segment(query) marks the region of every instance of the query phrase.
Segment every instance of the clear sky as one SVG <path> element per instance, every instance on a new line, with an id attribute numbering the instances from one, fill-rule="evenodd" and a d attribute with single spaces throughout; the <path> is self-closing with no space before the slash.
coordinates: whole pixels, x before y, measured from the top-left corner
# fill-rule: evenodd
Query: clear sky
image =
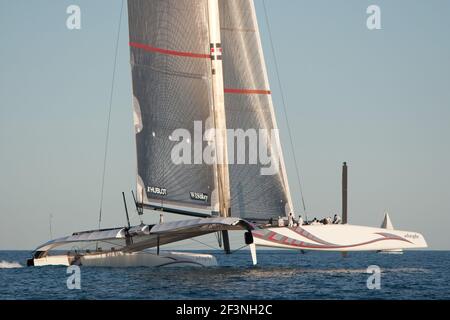
<path id="1" fill-rule="evenodd" d="M 266 0 L 293 134 L 296 155 L 299 161 L 305 198 L 309 216 L 323 217 L 340 211 L 340 173 L 342 161 L 349 162 L 349 219 L 352 224 L 379 226 L 387 209 L 396 228 L 423 232 L 432 249 L 450 249 L 450 36 L 450 1 L 313 0 Z M 0 249 L 32 249 L 49 238 L 49 215 L 53 214 L 52 227 L 54 237 L 97 227 L 104 147 L 115 44 L 121 0 L 0 0 Z M 104 228 L 125 225 L 121 193 L 135 188 L 135 153 L 131 106 L 131 85 L 126 12 L 124 12 L 117 67 L 117 79 L 114 94 L 104 204 Z M 294 203 L 298 213 L 301 209 L 299 191 L 281 103 L 261 0 L 255 0 Z M 82 12 L 82 30 L 70 32 L 66 27 L 66 8 L 72 4 L 80 5 Z M 366 26 L 366 8 L 372 4 L 380 5 L 382 30 L 369 31 Z M 155 222 L 156 218 L 149 214 L 144 218 L 147 223 Z M 139 223 L 134 213 L 132 222 Z M 195 248 L 188 242 L 186 248 Z"/>

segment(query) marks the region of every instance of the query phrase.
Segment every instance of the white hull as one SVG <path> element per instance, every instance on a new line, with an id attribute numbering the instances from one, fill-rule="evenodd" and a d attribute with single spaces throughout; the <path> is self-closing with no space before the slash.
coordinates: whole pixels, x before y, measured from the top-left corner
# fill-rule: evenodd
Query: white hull
<path id="1" fill-rule="evenodd" d="M 394 230 L 388 230 L 381 228 L 376 228 L 343 224 L 333 225 L 306 225 L 299 227 L 277 227 L 264 229 L 260 229 L 252 231 L 254 239 L 256 245 L 261 246 L 290 249 L 346 252 L 351 251 L 377 251 L 426 248 L 427 244 L 424 238 L 421 234 L 414 232 Z"/>
<path id="2" fill-rule="evenodd" d="M 41 258 L 37 258 L 33 259 L 33 266 L 41 267 L 44 266 L 69 266 L 71 265 L 70 261 L 71 261 L 70 257 L 66 255 L 51 255 L 53 256 L 48 256 Z"/>
<path id="3" fill-rule="evenodd" d="M 403 254 L 403 249 L 394 249 L 392 250 L 384 250 L 378 251 L 378 253 L 385 254 Z"/>
<path id="4" fill-rule="evenodd" d="M 199 254 L 176 252 L 161 252 L 158 256 L 156 253 L 146 252 L 127 253 L 119 252 L 109 252 L 107 253 L 92 254 L 81 256 L 76 260 L 73 256 L 63 255 L 48 256 L 42 258 L 34 259 L 34 266 L 53 266 L 57 265 L 68 266 L 73 264 L 91 267 L 178 267 L 192 266 L 203 267 L 217 266 L 217 262 L 214 256 L 206 254 Z"/>

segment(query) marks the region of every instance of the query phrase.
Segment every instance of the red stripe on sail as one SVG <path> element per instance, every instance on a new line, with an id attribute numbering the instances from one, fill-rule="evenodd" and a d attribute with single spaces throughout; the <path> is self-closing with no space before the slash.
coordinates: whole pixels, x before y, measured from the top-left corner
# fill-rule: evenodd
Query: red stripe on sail
<path id="1" fill-rule="evenodd" d="M 236 94 L 255 94 L 270 95 L 271 93 L 271 91 L 267 90 L 247 89 L 239 89 L 229 88 L 225 88 L 224 91 L 225 93 Z"/>
<path id="2" fill-rule="evenodd" d="M 132 47 L 140 49 L 151 52 L 155 52 L 168 55 L 179 56 L 195 58 L 206 58 L 210 59 L 210 54 L 203 54 L 187 52 L 178 51 L 159 48 L 134 42 L 130 42 L 129 45 Z"/>

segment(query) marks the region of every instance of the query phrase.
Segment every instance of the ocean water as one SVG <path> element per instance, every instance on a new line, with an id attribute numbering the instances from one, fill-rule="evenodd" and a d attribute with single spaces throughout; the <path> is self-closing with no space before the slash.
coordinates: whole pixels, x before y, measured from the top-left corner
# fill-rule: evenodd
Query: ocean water
<path id="1" fill-rule="evenodd" d="M 68 276 L 65 267 L 46 267 L 36 268 L 23 266 L 30 253 L 23 251 L 0 251 L 0 299 L 171 299 L 180 300 L 195 299 L 299 299 L 450 299 L 450 251 L 410 251 L 400 255 L 394 255 L 370 253 L 349 253 L 346 258 L 337 253 L 309 252 L 305 254 L 287 251 L 258 251 L 259 265 L 255 267 L 251 266 L 251 259 L 248 251 L 240 251 L 228 256 L 216 251 L 204 253 L 213 253 L 217 258 L 221 266 L 212 268 L 81 268 L 81 290 L 68 290 L 66 283 Z M 369 290 L 366 285 L 369 275 L 366 268 L 371 265 L 377 265 L 381 268 L 380 289 Z"/>

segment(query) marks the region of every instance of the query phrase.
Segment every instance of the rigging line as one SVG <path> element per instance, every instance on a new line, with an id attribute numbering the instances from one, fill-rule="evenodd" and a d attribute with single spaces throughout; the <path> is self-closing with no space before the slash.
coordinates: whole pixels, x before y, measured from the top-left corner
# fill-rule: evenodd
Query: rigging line
<path id="1" fill-rule="evenodd" d="M 230 254 L 232 254 L 242 249 L 243 249 L 249 245 L 244 245 L 232 251 L 231 252 Z"/>
<path id="2" fill-rule="evenodd" d="M 52 222 L 53 214 L 50 214 L 49 217 L 49 225 L 50 239 L 53 239 L 52 230 Z"/>
<path id="3" fill-rule="evenodd" d="M 218 231 L 218 232 L 215 233 L 216 239 L 220 248 L 221 248 L 223 243 L 222 242 L 222 233 Z"/>
<path id="4" fill-rule="evenodd" d="M 287 109 L 285 97 L 282 85 L 276 53 L 273 41 L 272 33 L 271 29 L 267 10 L 265 0 L 262 0 L 263 5 L 264 9 L 266 23 L 268 31 L 272 54 L 274 59 L 274 63 L 278 84 L 282 101 L 283 108 L 286 124 L 288 131 L 289 140 L 295 166 L 296 174 L 298 183 L 304 212 L 306 221 L 307 221 L 307 212 L 303 193 L 303 189 L 301 181 L 298 162 L 296 156 L 295 150 L 292 137 L 292 133 L 287 112 Z"/>
<path id="5" fill-rule="evenodd" d="M 116 74 L 118 53 L 120 36 L 121 30 L 123 11 L 124 5 L 124 0 L 121 0 L 121 7 L 119 21 L 118 31 L 117 35 L 115 53 L 113 71 L 112 78 L 110 94 L 109 104 L 109 108 L 107 121 L 107 125 L 104 154 L 102 179 L 100 201 L 100 205 L 98 226 L 100 230 L 101 224 L 104 193 L 105 178 L 108 149 L 110 133 L 110 127 L 112 108 L 113 99 Z"/>
<path id="6" fill-rule="evenodd" d="M 187 239 L 204 245 L 205 245 L 205 246 L 210 248 L 214 250 L 220 250 L 220 248 L 217 248 L 207 244 L 199 240 L 193 238 L 189 238 L 191 239 Z"/>

